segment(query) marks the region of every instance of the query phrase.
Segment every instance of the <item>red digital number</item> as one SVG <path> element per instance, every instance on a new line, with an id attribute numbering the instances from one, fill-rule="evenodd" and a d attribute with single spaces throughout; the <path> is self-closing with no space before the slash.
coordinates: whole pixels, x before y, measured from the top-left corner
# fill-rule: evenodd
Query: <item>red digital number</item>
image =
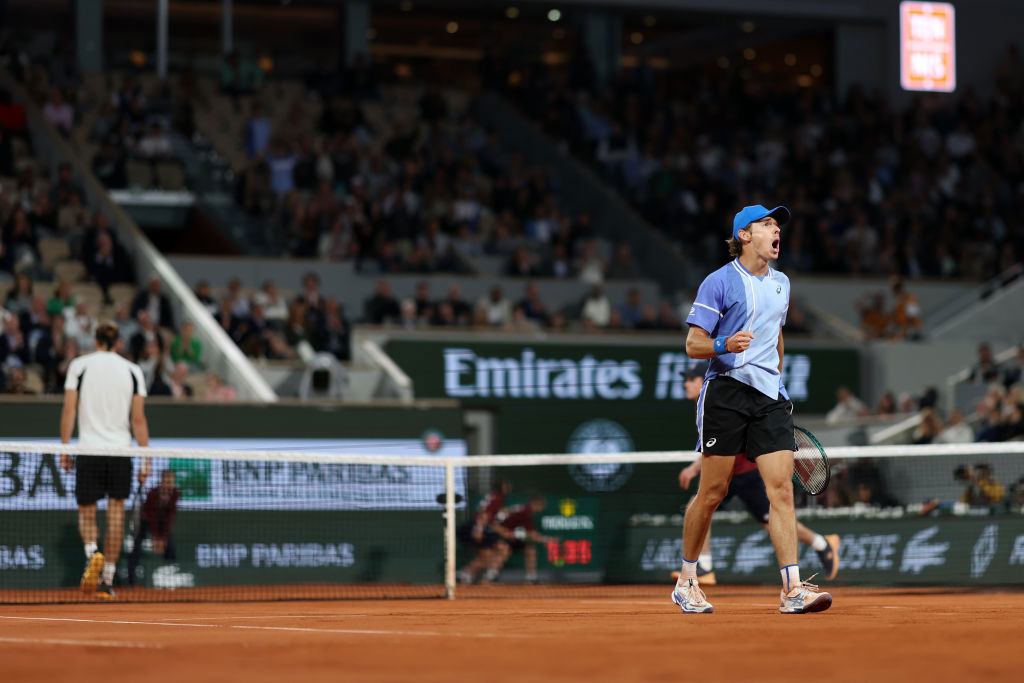
<path id="1" fill-rule="evenodd" d="M 546 544 L 548 563 L 557 564 L 560 558 L 559 545 L 557 541 L 551 541 Z"/>

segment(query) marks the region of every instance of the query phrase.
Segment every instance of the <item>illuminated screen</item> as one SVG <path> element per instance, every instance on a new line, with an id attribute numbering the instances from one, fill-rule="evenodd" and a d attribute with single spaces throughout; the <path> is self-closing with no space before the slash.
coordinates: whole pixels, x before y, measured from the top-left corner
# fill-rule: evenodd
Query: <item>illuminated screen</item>
<path id="1" fill-rule="evenodd" d="M 956 86 L 955 31 L 955 12 L 952 3 L 900 2 L 901 86 L 909 91 L 953 92 Z"/>

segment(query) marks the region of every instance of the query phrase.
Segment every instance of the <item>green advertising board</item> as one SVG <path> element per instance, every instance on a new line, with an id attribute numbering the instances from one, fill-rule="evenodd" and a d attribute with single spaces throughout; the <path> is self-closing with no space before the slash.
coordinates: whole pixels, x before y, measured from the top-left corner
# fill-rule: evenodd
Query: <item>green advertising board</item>
<path id="1" fill-rule="evenodd" d="M 601 343 L 555 343 L 544 340 L 524 341 L 480 341 L 464 336 L 442 340 L 394 338 L 387 342 L 387 354 L 412 378 L 417 397 L 458 399 L 464 407 L 492 410 L 496 416 L 496 450 L 501 453 L 558 452 L 691 449 L 696 442 L 695 407 L 685 396 L 684 373 L 693 361 L 682 350 L 682 336 L 675 345 Z M 859 389 L 859 353 L 851 348 L 803 348 L 793 344 L 784 356 L 783 379 L 799 413 L 824 413 L 833 406 L 838 385 Z"/>
<path id="2" fill-rule="evenodd" d="M 443 530 L 441 506 L 435 511 L 189 510 L 180 512 L 171 530 L 178 556 L 172 566 L 150 552 L 143 552 L 139 585 L 167 589 L 204 586 L 277 585 L 312 583 L 360 583 L 405 582 L 420 584 L 443 583 Z M 47 511 L 5 511 L 5 531 L 0 546 L 0 584 L 4 590 L 61 588 L 78 585 L 83 565 L 82 546 L 78 534 L 75 510 Z M 122 586 L 127 579 L 126 562 L 134 540 L 126 534 L 119 567 Z"/>
<path id="3" fill-rule="evenodd" d="M 906 585 L 941 585 L 962 587 L 993 585 L 1019 585 L 1024 583 L 1024 517 L 1017 514 L 973 517 L 911 517 L 881 520 L 838 519 L 815 521 L 815 526 L 841 536 L 840 567 L 836 582 L 841 585 L 901 586 Z M 775 554 L 768 532 L 756 523 L 716 523 L 713 528 L 712 549 L 715 574 L 719 583 L 752 584 L 775 584 L 779 578 Z M 681 554 L 681 530 L 678 525 L 636 525 L 626 529 L 621 553 L 607 564 L 608 580 L 635 583 L 669 583 L 669 573 L 679 569 Z M 812 548 L 803 547 L 800 562 L 808 575 L 821 566 Z"/>

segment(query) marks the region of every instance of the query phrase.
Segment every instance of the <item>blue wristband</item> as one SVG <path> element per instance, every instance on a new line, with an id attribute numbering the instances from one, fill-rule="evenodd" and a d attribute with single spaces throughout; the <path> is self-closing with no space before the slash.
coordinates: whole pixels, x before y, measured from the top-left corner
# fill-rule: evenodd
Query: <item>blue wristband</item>
<path id="1" fill-rule="evenodd" d="M 713 343 L 713 349 L 716 355 L 721 355 L 727 352 L 726 347 L 727 336 L 720 336 L 715 339 Z"/>

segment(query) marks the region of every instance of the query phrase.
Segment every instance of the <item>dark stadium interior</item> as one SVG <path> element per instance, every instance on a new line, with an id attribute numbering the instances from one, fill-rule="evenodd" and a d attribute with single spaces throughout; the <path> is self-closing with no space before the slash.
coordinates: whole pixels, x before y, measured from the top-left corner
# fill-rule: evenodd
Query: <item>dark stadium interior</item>
<path id="1" fill-rule="evenodd" d="M 680 674 L 660 665 L 652 649 L 697 638 L 668 598 L 669 575 L 680 572 L 683 518 L 698 489 L 699 469 L 683 476 L 703 427 L 704 395 L 690 390 L 705 368 L 687 354 L 693 312 L 710 300 L 698 293 L 708 274 L 729 263 L 734 214 L 745 206 L 789 207 L 771 269 L 789 279 L 782 359 L 768 369 L 792 399 L 793 419 L 823 443 L 830 479 L 823 495 L 794 494 L 798 521 L 821 531 L 799 548 L 800 569 L 836 595 L 825 648 L 839 679 L 904 679 L 915 656 L 935 680 L 969 677 L 981 655 L 954 657 L 940 645 L 978 627 L 990 678 L 1010 680 L 1004 645 L 1019 628 L 1024 536 L 1024 64 L 1020 55 L 1024 6 L 1007 0 L 950 4 L 859 0 L 562 0 L 0 0 L 0 649 L 30 681 L 30 656 L 62 642 L 74 656 L 47 665 L 53 677 L 94 667 L 92 646 L 135 649 L 146 678 L 164 680 L 167 656 L 195 652 L 196 678 L 258 659 L 246 646 L 266 647 L 260 681 L 290 666 L 297 680 L 327 680 L 345 656 L 358 680 L 409 680 L 409 670 L 371 662 L 391 655 L 384 641 L 424 658 L 420 679 L 667 680 Z M 70 364 L 95 350 L 99 323 L 117 323 L 116 352 L 142 370 L 155 476 L 132 482 L 114 587 L 123 605 L 98 605 L 90 551 L 75 507 L 76 477 L 57 442 Z M 774 633 L 775 538 L 735 499 L 718 510 L 699 574 L 716 609 L 707 637 L 745 633 L 760 644 L 735 661 L 731 677 L 777 679 L 757 658 L 789 637 L 820 642 L 820 628 Z M 558 659 L 561 633 L 574 633 L 573 658 L 620 647 L 644 666 L 595 660 L 577 669 Z M 141 469 L 142 452 L 97 445 L 96 452 Z M 715 356 L 747 357 L 707 329 Z M 304 678 L 295 657 L 327 644 L 338 651 L 312 656 Z M 487 665 L 477 642 L 509 648 Z M 220 617 L 208 644 L 192 636 Z M 872 664 L 853 647 L 884 650 Z M 100 503 L 100 526 L 118 517 Z M 826 535 L 838 572 L 823 558 Z"/>

